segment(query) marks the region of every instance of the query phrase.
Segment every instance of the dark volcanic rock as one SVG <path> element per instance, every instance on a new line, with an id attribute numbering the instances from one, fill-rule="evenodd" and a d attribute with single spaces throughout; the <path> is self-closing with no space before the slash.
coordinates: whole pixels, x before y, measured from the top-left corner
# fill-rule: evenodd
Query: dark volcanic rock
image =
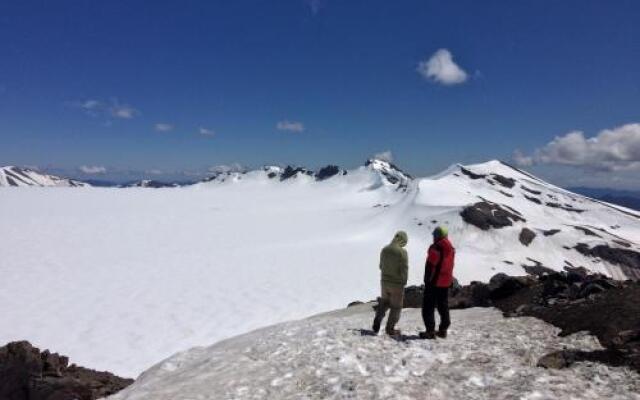
<path id="1" fill-rule="evenodd" d="M 0 348 L 0 399 L 5 400 L 91 400 L 101 398 L 116 393 L 131 384 L 134 380 L 121 378 L 107 372 L 99 372 L 74 365 L 68 366 L 68 358 L 48 351 L 41 352 L 26 341 L 10 343 Z"/>
<path id="2" fill-rule="evenodd" d="M 280 177 L 280 180 L 283 181 L 296 176 L 299 174 L 309 175 L 313 175 L 313 172 L 301 167 L 296 167 L 296 168 L 289 166 L 287 166 L 283 172 Z"/>
<path id="3" fill-rule="evenodd" d="M 481 179 L 485 178 L 487 175 L 481 174 L 477 174 L 461 166 L 460 165 L 460 169 L 463 174 L 474 180 Z"/>
<path id="4" fill-rule="evenodd" d="M 560 350 L 548 354 L 539 359 L 537 366 L 549 369 L 561 369 L 569 367 L 574 363 L 587 361 L 594 362 L 599 362 L 614 366 L 621 366 L 625 364 L 624 358 L 617 351 L 605 350 L 588 351 L 572 350 Z"/>
<path id="5" fill-rule="evenodd" d="M 515 179 L 511 178 L 508 178 L 498 174 L 492 174 L 493 179 L 499 183 L 503 186 L 507 188 L 513 188 L 515 185 Z"/>
<path id="6" fill-rule="evenodd" d="M 541 204 L 542 204 L 541 200 L 540 200 L 537 198 L 525 195 L 524 196 L 525 198 L 530 201 L 540 205 Z"/>
<path id="7" fill-rule="evenodd" d="M 640 283 L 628 281 L 624 282 L 613 280 L 601 275 L 588 275 L 578 282 L 572 282 L 568 274 L 556 273 L 541 277 L 537 283 L 523 287 L 509 296 L 493 300 L 494 305 L 502 310 L 506 316 L 530 316 L 539 318 L 560 328 L 563 336 L 586 330 L 595 335 L 607 350 L 596 352 L 581 352 L 569 354 L 554 354 L 541 360 L 545 367 L 568 365 L 567 356 L 572 360 L 584 360 L 604 362 L 613 365 L 627 365 L 640 372 Z"/>
<path id="8" fill-rule="evenodd" d="M 469 285 L 461 286 L 455 281 L 449 291 L 449 305 L 450 309 L 461 309 L 473 307 L 486 307 L 491 306 L 490 296 L 488 285 L 480 282 L 473 282 Z M 424 291 L 424 285 L 418 286 L 409 286 L 405 288 L 403 308 L 421 308 Z"/>
<path id="9" fill-rule="evenodd" d="M 534 282 L 525 277 L 515 277 L 502 273 L 498 273 L 491 278 L 488 285 L 489 297 L 491 300 L 495 300 L 511 296 L 512 295 L 521 289 L 531 284 Z"/>
<path id="10" fill-rule="evenodd" d="M 573 248 L 585 256 L 597 257 L 610 263 L 620 266 L 623 272 L 629 279 L 640 280 L 640 252 L 625 248 L 623 249 L 610 247 L 607 245 L 598 245 L 592 248 L 583 243 L 579 243 Z"/>
<path id="11" fill-rule="evenodd" d="M 574 208 L 573 206 L 569 205 L 564 205 L 554 202 L 546 202 L 545 205 L 552 208 L 556 208 L 571 212 L 581 213 L 586 211 L 586 210 Z M 550 197 L 555 198 L 554 196 L 548 195 Z"/>
<path id="12" fill-rule="evenodd" d="M 534 190 L 527 187 L 523 185 L 519 186 L 524 190 L 532 194 L 536 195 L 540 195 L 541 193 L 541 191 Z"/>
<path id="13" fill-rule="evenodd" d="M 556 272 L 556 271 L 545 266 L 540 262 L 534 259 L 527 257 L 527 260 L 531 261 L 534 265 L 529 265 L 523 264 L 521 265 L 527 274 L 540 277 L 548 274 L 552 274 Z"/>
<path id="14" fill-rule="evenodd" d="M 451 309 L 461 309 L 473 307 L 491 307 L 490 292 L 488 285 L 480 282 L 475 281 L 465 286 L 452 287 L 449 292 L 449 305 Z"/>
<path id="15" fill-rule="evenodd" d="M 551 229 L 549 230 L 544 230 L 543 233 L 544 236 L 552 236 L 562 231 L 559 229 Z"/>
<path id="16" fill-rule="evenodd" d="M 419 286 L 409 286 L 405 288 L 404 293 L 404 297 L 403 308 L 421 308 L 424 290 L 424 284 Z"/>
<path id="17" fill-rule="evenodd" d="M 579 226 L 574 226 L 575 229 L 578 230 L 582 231 L 586 236 L 592 236 L 601 238 L 602 237 L 591 230 L 585 227 Z"/>
<path id="18" fill-rule="evenodd" d="M 533 241 L 536 236 L 535 232 L 525 227 L 523 227 L 519 235 L 519 240 L 523 245 L 528 246 Z"/>
<path id="19" fill-rule="evenodd" d="M 338 174 L 340 171 L 339 167 L 334 165 L 327 165 L 319 170 L 315 175 L 316 180 L 321 181 L 329 178 L 333 176 Z"/>
<path id="20" fill-rule="evenodd" d="M 460 214 L 464 221 L 483 230 L 488 230 L 491 228 L 501 228 L 507 226 L 511 226 L 514 222 L 519 221 L 526 222 L 526 220 L 512 211 L 509 211 L 497 204 L 485 201 L 481 201 L 465 208 L 464 208 Z"/>

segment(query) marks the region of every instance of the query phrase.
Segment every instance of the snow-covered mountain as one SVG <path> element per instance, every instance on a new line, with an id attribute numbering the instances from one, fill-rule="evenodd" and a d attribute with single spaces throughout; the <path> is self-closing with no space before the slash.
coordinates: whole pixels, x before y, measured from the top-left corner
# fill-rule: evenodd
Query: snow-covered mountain
<path id="1" fill-rule="evenodd" d="M 252 171 L 225 171 L 206 182 L 164 190 L 96 188 L 89 190 L 3 190 L 0 211 L 0 235 L 3 239 L 3 252 L 0 258 L 0 313 L 3 317 L 0 342 L 26 338 L 36 344 L 66 353 L 79 363 L 131 377 L 175 352 L 212 343 L 264 326 L 342 307 L 353 300 L 375 298 L 379 290 L 378 253 L 399 228 L 409 233 L 409 285 L 422 282 L 424 256 L 435 225 L 447 225 L 457 253 L 455 276 L 460 282 L 485 281 L 500 271 L 513 275 L 581 267 L 620 278 L 637 277 L 640 266 L 640 213 L 566 191 L 498 161 L 466 166 L 454 165 L 440 174 L 425 178 L 412 178 L 388 162 L 374 159 L 362 167 L 346 171 L 336 167 L 315 171 L 294 167 L 267 167 Z"/>
<path id="2" fill-rule="evenodd" d="M 85 187 L 90 185 L 80 181 L 42 173 L 28 168 L 24 168 L 13 166 L 7 166 L 3 167 L 0 167 L 0 187 L 7 186 L 11 186 L 15 187 L 22 186 L 34 186 L 45 187 L 49 186 L 66 187 Z"/>

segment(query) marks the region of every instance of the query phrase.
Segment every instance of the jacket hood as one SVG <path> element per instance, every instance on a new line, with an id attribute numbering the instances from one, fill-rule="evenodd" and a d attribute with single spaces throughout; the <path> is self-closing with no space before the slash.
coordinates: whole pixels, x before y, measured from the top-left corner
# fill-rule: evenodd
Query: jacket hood
<path id="1" fill-rule="evenodd" d="M 393 238 L 391 243 L 394 244 L 398 245 L 401 247 L 405 247 L 408 241 L 408 236 L 406 232 L 404 231 L 398 231 Z"/>

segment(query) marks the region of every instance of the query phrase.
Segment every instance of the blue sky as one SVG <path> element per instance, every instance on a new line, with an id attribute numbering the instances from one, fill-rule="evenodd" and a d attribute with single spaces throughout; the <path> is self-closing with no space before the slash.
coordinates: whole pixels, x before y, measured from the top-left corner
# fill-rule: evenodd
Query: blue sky
<path id="1" fill-rule="evenodd" d="M 0 164 L 33 165 L 74 175 L 117 179 L 132 173 L 154 172 L 164 177 L 185 171 L 201 172 L 214 165 L 233 163 L 255 166 L 270 163 L 292 163 L 315 167 L 329 163 L 354 168 L 374 153 L 390 150 L 398 164 L 416 175 L 426 175 L 456 162 L 470 163 L 495 158 L 510 160 L 518 149 L 517 162 L 561 184 L 606 185 L 640 188 L 640 125 L 640 1 L 456 1 L 300 0 L 256 1 L 24 1 L 0 4 Z M 611 155 L 610 148 L 623 149 Z"/>

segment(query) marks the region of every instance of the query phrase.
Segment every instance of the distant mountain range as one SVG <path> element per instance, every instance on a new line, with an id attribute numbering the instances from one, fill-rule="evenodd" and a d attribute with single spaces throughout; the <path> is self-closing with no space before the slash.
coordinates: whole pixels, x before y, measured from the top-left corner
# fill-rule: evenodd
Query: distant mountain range
<path id="1" fill-rule="evenodd" d="M 200 181 L 188 182 L 150 180 L 147 179 L 122 183 L 106 180 L 91 179 L 83 181 L 44 173 L 33 169 L 14 166 L 0 167 L 0 186 L 79 187 L 108 187 L 123 188 L 132 187 L 155 188 L 166 188 L 186 186 L 202 182 L 238 180 L 244 175 L 252 171 L 229 171 L 217 172 Z M 585 196 L 640 211 L 640 191 L 619 190 L 606 188 L 572 187 L 567 190 Z M 324 180 L 338 174 L 344 174 L 348 172 L 334 165 L 328 165 L 316 171 L 310 170 L 303 167 L 295 167 L 265 166 L 258 170 L 266 173 L 270 179 L 276 178 L 282 181 L 301 175 L 313 176 L 316 180 Z M 369 159 L 364 166 L 379 170 L 384 177 L 393 183 L 399 183 L 399 187 L 405 186 L 411 176 L 398 168 L 394 164 L 375 159 Z"/>
<path id="2" fill-rule="evenodd" d="M 636 210 L 640 210 L 640 191 L 631 191 L 601 188 L 574 187 L 567 190 L 586 196 L 622 206 Z"/>
<path id="3" fill-rule="evenodd" d="M 23 168 L 14 166 L 7 166 L 5 167 L 0 167 L 0 187 L 5 186 L 11 186 L 15 187 L 26 186 L 48 187 L 52 186 L 59 187 L 81 187 L 90 186 L 88 183 L 80 181 L 47 174 L 42 172 L 27 168 Z"/>

